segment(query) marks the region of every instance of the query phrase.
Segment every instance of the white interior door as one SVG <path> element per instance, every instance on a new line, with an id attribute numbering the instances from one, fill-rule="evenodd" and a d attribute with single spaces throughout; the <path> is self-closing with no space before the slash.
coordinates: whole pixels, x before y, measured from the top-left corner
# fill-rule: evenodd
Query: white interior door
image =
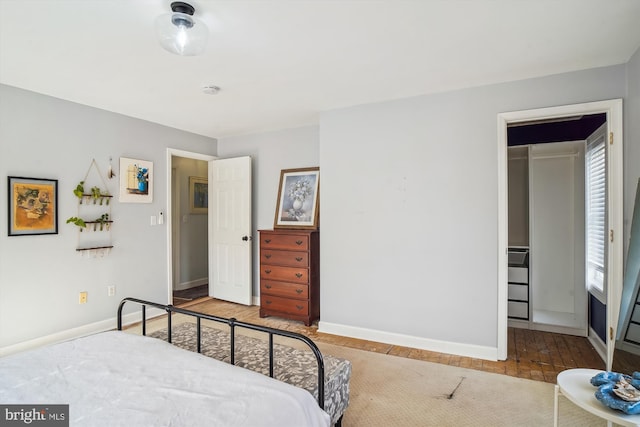
<path id="1" fill-rule="evenodd" d="M 251 157 L 246 157 L 213 160 L 209 162 L 209 245 L 209 295 L 215 298 L 247 305 L 251 305 L 252 289 L 251 195 Z"/>

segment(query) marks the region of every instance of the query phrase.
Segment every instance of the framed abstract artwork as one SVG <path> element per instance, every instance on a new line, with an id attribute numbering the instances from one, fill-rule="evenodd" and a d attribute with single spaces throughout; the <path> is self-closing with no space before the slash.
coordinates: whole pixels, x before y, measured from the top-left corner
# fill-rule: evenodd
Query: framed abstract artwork
<path id="1" fill-rule="evenodd" d="M 319 167 L 310 167 L 312 168 L 289 169 L 281 171 L 274 227 L 275 228 L 318 229 L 319 195 Z"/>
<path id="2" fill-rule="evenodd" d="M 15 236 L 51 234 L 58 234 L 58 181 L 54 179 L 45 179 L 8 176 L 8 236 Z"/>

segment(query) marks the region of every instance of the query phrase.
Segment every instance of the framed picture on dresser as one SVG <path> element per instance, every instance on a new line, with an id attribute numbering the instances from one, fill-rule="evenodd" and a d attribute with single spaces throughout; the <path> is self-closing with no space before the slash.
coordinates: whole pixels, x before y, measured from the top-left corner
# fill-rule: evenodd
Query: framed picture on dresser
<path id="1" fill-rule="evenodd" d="M 319 195 L 319 167 L 309 167 L 311 168 L 287 169 L 281 171 L 276 210 L 274 224 L 274 228 L 309 229 L 318 229 Z"/>

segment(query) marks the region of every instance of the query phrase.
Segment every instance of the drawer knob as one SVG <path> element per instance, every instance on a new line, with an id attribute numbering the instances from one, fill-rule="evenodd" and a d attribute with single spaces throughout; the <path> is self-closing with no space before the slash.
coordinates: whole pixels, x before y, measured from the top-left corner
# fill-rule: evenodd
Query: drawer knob
<path id="1" fill-rule="evenodd" d="M 264 270 L 266 274 L 270 274 L 272 270 L 268 269 Z"/>
<path id="2" fill-rule="evenodd" d="M 301 289 L 296 289 L 296 293 L 299 294 L 300 294 L 304 291 Z"/>
<path id="3" fill-rule="evenodd" d="M 269 259 L 273 256 L 270 254 L 266 254 L 265 257 L 267 259 Z"/>
<path id="4" fill-rule="evenodd" d="M 265 284 L 265 288 L 267 289 L 271 289 L 272 287 L 272 286 L 267 284 L 266 286 Z"/>
<path id="5" fill-rule="evenodd" d="M 300 305 L 296 305 L 296 307 L 298 310 L 302 310 L 304 307 Z"/>
<path id="6" fill-rule="evenodd" d="M 304 242 L 302 240 L 298 240 L 295 242 L 297 245 L 300 245 Z"/>
<path id="7" fill-rule="evenodd" d="M 301 257 L 296 257 L 296 259 L 295 257 L 296 261 L 300 262 L 304 259 Z"/>
<path id="8" fill-rule="evenodd" d="M 267 243 L 267 244 L 271 242 L 271 239 L 265 239 L 265 243 Z"/>
<path id="9" fill-rule="evenodd" d="M 300 278 L 304 275 L 301 273 L 297 273 L 295 274 L 297 278 Z"/>
<path id="10" fill-rule="evenodd" d="M 272 302 L 271 300 L 266 300 L 266 304 L 268 305 L 273 303 Z"/>

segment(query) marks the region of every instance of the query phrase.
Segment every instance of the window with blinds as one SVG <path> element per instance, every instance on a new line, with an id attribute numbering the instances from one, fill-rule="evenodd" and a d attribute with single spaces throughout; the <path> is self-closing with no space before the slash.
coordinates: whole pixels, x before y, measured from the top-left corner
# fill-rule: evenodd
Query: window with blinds
<path id="1" fill-rule="evenodd" d="M 587 280 L 590 289 L 605 293 L 605 281 L 606 231 L 607 224 L 606 211 L 606 140 L 604 131 L 592 140 L 587 141 L 586 159 L 586 191 L 587 259 Z"/>

